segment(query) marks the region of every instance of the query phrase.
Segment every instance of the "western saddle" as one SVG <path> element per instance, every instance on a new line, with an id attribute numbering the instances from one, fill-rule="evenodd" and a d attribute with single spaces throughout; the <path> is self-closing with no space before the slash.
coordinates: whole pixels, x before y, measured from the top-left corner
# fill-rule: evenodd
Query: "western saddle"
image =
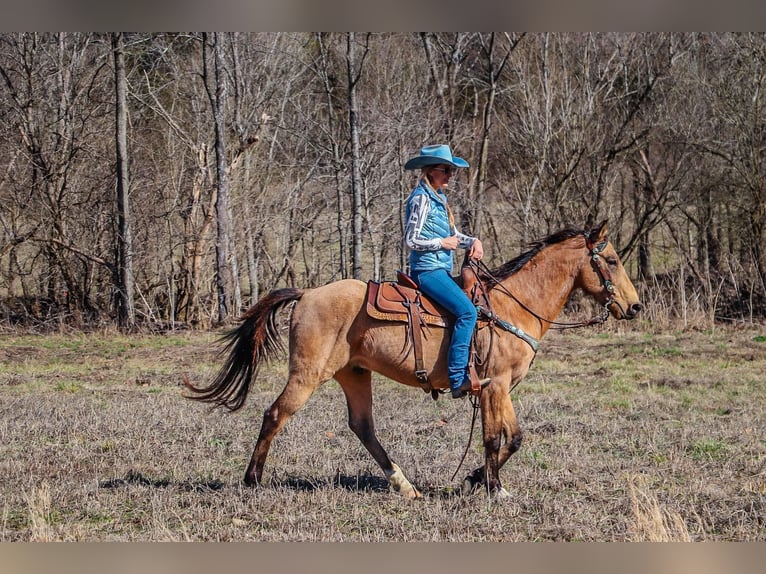
<path id="1" fill-rule="evenodd" d="M 416 379 L 426 393 L 430 392 L 435 401 L 438 397 L 439 390 L 433 388 L 428 379 L 428 372 L 424 367 L 422 345 L 423 330 L 430 331 L 430 327 L 447 328 L 451 326 L 453 316 L 421 292 L 412 278 L 402 271 L 397 271 L 397 281 L 386 281 L 382 282 L 368 281 L 366 300 L 366 311 L 370 317 L 381 320 L 406 323 L 405 349 L 414 353 Z M 489 308 L 488 300 L 485 288 L 466 258 L 463 264 L 460 277 L 457 282 L 475 305 Z M 478 395 L 480 391 L 479 379 L 475 367 L 475 332 L 481 327 L 478 323 L 472 340 L 469 364 L 472 387 L 471 394 Z"/>

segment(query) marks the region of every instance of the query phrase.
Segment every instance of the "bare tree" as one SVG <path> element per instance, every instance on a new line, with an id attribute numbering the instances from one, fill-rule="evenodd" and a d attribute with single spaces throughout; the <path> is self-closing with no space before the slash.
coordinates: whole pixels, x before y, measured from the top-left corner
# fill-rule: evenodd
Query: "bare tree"
<path id="1" fill-rule="evenodd" d="M 338 122 L 336 118 L 337 98 L 336 75 L 334 59 L 334 55 L 328 42 L 331 38 L 327 34 L 317 33 L 316 38 L 318 46 L 317 60 L 314 69 L 322 84 L 326 101 L 324 108 L 326 117 L 327 126 L 324 132 L 326 143 L 329 148 L 330 161 L 334 180 L 336 194 L 337 212 L 336 226 L 339 244 L 338 257 L 339 274 L 343 278 L 348 277 L 348 241 L 346 228 L 345 207 L 345 190 L 343 174 L 344 169 Z"/>
<path id="2" fill-rule="evenodd" d="M 115 141 L 117 173 L 117 202 L 118 218 L 117 247 L 118 257 L 116 267 L 118 277 L 116 287 L 118 303 L 118 322 L 123 329 L 131 329 L 135 323 L 135 312 L 133 292 L 133 248 L 129 191 L 129 173 L 127 135 L 127 82 L 125 69 L 124 38 L 123 33 L 111 33 L 114 58 L 115 96 Z"/>
<path id="3" fill-rule="evenodd" d="M 467 33 L 420 33 L 429 73 L 439 102 L 437 135 L 446 143 L 454 147 L 463 120 L 462 99 L 459 85 L 462 79 L 464 70 L 463 66 L 467 56 L 472 35 Z"/>
<path id="4" fill-rule="evenodd" d="M 352 258 L 352 276 L 356 279 L 362 279 L 362 259 L 363 237 L 362 223 L 363 219 L 362 196 L 362 182 L 360 170 L 360 143 L 357 98 L 357 88 L 365 58 L 369 50 L 369 34 L 366 35 L 362 57 L 358 64 L 356 53 L 356 38 L 354 32 L 348 32 L 347 37 L 347 50 L 346 54 L 347 66 L 348 100 L 348 109 L 351 150 L 351 184 L 352 206 L 352 241 L 353 245 Z"/>
<path id="5" fill-rule="evenodd" d="M 215 156 L 217 197 L 215 201 L 217 230 L 216 241 L 216 282 L 218 301 L 218 321 L 222 323 L 228 319 L 232 305 L 232 279 L 230 255 L 230 225 L 229 184 L 227 171 L 225 114 L 226 108 L 226 81 L 224 77 L 224 70 L 222 37 L 223 33 L 213 33 L 211 44 L 207 33 L 203 33 L 203 77 L 210 101 L 212 111 L 215 136 Z M 213 72 L 210 71 L 207 52 L 211 46 L 213 51 Z"/>
<path id="6" fill-rule="evenodd" d="M 34 221 L 35 233 L 25 239 L 38 246 L 16 262 L 27 269 L 21 272 L 40 287 L 34 289 L 38 297 L 45 297 L 51 305 L 65 307 L 80 318 L 83 311 L 92 318 L 114 302 L 110 296 L 114 278 L 109 255 L 102 256 L 114 246 L 113 238 L 106 239 L 111 222 L 106 214 L 113 211 L 114 197 L 103 194 L 112 166 L 99 161 L 113 142 L 96 136 L 108 131 L 102 120 L 106 119 L 104 70 L 108 64 L 107 51 L 103 51 L 97 34 L 52 34 L 22 33 L 4 35 L 0 41 L 4 57 L 0 63 L 0 72 L 6 95 L 5 120 L 12 123 L 18 139 L 13 145 L 16 152 L 11 178 L 28 191 L 24 204 L 27 219 Z"/>
<path id="7" fill-rule="evenodd" d="M 455 179 L 455 211 L 469 230 L 483 236 L 489 258 L 567 225 L 583 225 L 608 217 L 611 237 L 648 296 L 667 297 L 670 314 L 678 301 L 703 308 L 706 320 L 751 319 L 766 314 L 766 198 L 764 150 L 766 35 L 722 33 L 556 33 L 516 35 L 496 33 L 353 34 L 150 34 L 0 33 L 0 313 L 8 301 L 22 301 L 29 315 L 66 318 L 69 322 L 131 320 L 119 297 L 132 291 L 134 320 L 180 320 L 202 328 L 231 317 L 241 303 L 281 284 L 316 286 L 341 277 L 362 276 L 371 260 L 374 279 L 407 265 L 401 240 L 403 204 L 417 175 L 403 170 L 404 161 L 426 143 L 446 143 L 470 161 L 469 179 Z M 119 268 L 132 267 L 132 290 Z"/>
<path id="8" fill-rule="evenodd" d="M 484 90 L 477 90 L 477 99 L 482 92 L 484 102 L 482 107 L 477 158 L 468 189 L 468 206 L 463 213 L 463 224 L 466 230 L 473 230 L 478 233 L 482 225 L 482 203 L 487 184 L 490 142 L 493 130 L 493 123 L 495 112 L 495 102 L 501 78 L 509 57 L 524 36 L 513 37 L 507 33 L 501 36 L 493 31 L 486 40 L 482 34 L 477 35 L 485 67 L 484 77 L 476 80 L 484 84 Z M 499 57 L 495 54 L 496 48 L 501 52 Z M 506 42 L 498 48 L 503 38 Z"/>

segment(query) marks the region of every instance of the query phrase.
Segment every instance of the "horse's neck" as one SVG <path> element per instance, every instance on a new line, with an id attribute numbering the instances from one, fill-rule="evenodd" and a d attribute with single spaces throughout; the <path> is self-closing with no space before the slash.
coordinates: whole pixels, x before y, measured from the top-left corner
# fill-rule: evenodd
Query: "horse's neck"
<path id="1" fill-rule="evenodd" d="M 522 328 L 529 329 L 534 336 L 542 337 L 550 327 L 550 322 L 556 320 L 573 291 L 576 277 L 583 262 L 583 256 L 566 242 L 546 248 L 536 255 L 518 271 L 504 280 L 502 284 L 514 297 L 495 291 L 496 295 L 491 300 L 498 315 L 506 315 L 513 323 L 523 323 Z"/>

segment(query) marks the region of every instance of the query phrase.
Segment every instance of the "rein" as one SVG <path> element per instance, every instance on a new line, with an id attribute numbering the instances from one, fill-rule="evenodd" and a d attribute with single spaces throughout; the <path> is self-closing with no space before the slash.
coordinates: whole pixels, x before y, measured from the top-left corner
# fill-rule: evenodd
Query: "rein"
<path id="1" fill-rule="evenodd" d="M 591 264 L 598 275 L 604 288 L 609 295 L 601 314 L 588 320 L 577 323 L 563 323 L 542 317 L 527 306 L 492 274 L 485 263 L 470 258 L 468 262 L 479 284 L 484 286 L 479 275 L 479 269 L 501 291 L 515 301 L 528 313 L 540 321 L 547 323 L 554 329 L 571 329 L 603 324 L 609 317 L 609 306 L 613 304 L 620 306 L 614 296 L 614 286 L 611 273 L 601 254 L 606 248 L 607 242 L 593 243 L 588 233 L 583 233 L 590 258 Z M 512 333 L 524 341 L 537 353 L 539 345 L 535 339 L 517 327 L 495 315 L 491 308 L 487 309 L 477 305 L 477 311 L 506 332 Z M 473 435 L 479 408 L 479 397 L 470 397 L 474 415 L 471 418 L 471 427 L 465 449 L 456 469 L 450 480 L 454 480 L 465 460 Z M 491 355 L 492 343 L 492 336 L 490 336 L 490 351 L 487 355 Z M 489 305 L 489 296 L 485 298 Z"/>
<path id="2" fill-rule="evenodd" d="M 570 323 L 562 322 L 546 319 L 531 309 L 510 291 L 501 281 L 494 277 L 484 262 L 471 260 L 469 264 L 479 270 L 502 292 L 513 299 L 526 311 L 537 319 L 548 324 L 553 328 L 560 330 L 585 327 L 604 323 L 609 317 L 609 307 L 613 304 L 619 305 L 614 296 L 615 289 L 611 279 L 611 275 L 600 254 L 606 248 L 607 240 L 596 244 L 592 242 L 588 234 L 584 234 L 586 241 L 586 246 L 589 251 L 591 263 L 598 275 L 605 289 L 609 295 L 601 314 L 586 321 Z"/>
<path id="3" fill-rule="evenodd" d="M 455 471 L 450 480 L 450 482 L 454 480 L 463 464 L 471 444 L 476 422 L 477 421 L 480 405 L 478 397 L 470 396 L 469 399 L 472 406 L 472 414 L 471 423 L 468 440 L 461 458 Z"/>
<path id="4" fill-rule="evenodd" d="M 610 315 L 609 306 L 615 303 L 622 309 L 614 296 L 615 290 L 609 270 L 600 254 L 606 248 L 607 242 L 593 243 L 588 233 L 583 233 L 589 253 L 591 264 L 598 275 L 605 289 L 609 296 L 600 315 L 587 321 L 575 323 L 564 323 L 545 319 L 531 309 L 521 301 L 491 273 L 488 267 L 483 262 L 471 259 L 467 260 L 480 286 L 484 289 L 483 283 L 478 272 L 480 270 L 501 291 L 510 297 L 535 318 L 552 326 L 551 328 L 561 329 L 577 328 L 604 323 Z M 502 329 L 515 335 L 528 343 L 535 353 L 538 351 L 539 345 L 537 341 L 520 329 L 496 316 L 491 308 L 487 309 L 477 305 L 477 311 Z M 479 409 L 479 397 L 470 397 L 473 411 L 469 436 L 465 449 L 451 480 L 454 480 L 462 466 L 470 446 Z M 492 350 L 494 331 L 491 331 L 489 356 Z M 489 306 L 489 298 L 485 290 L 486 300 Z"/>

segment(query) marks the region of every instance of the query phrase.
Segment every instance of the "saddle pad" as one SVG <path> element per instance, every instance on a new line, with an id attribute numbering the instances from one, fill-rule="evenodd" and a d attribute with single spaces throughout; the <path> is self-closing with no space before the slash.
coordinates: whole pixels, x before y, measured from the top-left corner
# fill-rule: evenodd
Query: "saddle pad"
<path id="1" fill-rule="evenodd" d="M 404 302 L 414 305 L 419 301 L 419 307 L 420 315 L 427 324 L 432 325 L 446 327 L 449 316 L 443 309 L 416 290 L 393 282 L 382 282 L 368 281 L 366 304 L 367 313 L 372 317 L 379 319 L 404 322 L 408 322 L 408 309 Z"/>

